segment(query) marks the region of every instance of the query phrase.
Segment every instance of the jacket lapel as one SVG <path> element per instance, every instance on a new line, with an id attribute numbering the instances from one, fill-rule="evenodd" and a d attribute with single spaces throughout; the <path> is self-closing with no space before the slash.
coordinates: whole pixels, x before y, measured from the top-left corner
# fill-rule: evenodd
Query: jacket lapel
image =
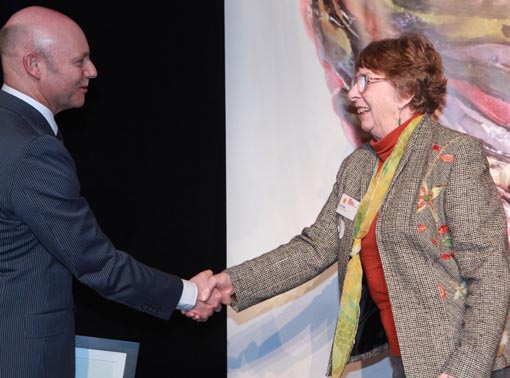
<path id="1" fill-rule="evenodd" d="M 410 160 L 411 156 L 424 156 L 421 151 L 426 148 L 427 143 L 422 143 L 428 139 L 428 134 L 431 128 L 427 125 L 430 121 L 429 115 L 425 115 L 423 119 L 414 131 L 409 140 L 406 148 L 402 156 L 393 178 L 392 183 L 396 181 Z"/>
<path id="2" fill-rule="evenodd" d="M 37 125 L 40 131 L 46 134 L 54 135 L 53 131 L 50 125 L 39 111 L 29 104 L 14 96 L 0 89 L 0 106 L 4 107 L 10 110 L 19 114 L 24 118 L 28 120 L 32 125 Z"/>

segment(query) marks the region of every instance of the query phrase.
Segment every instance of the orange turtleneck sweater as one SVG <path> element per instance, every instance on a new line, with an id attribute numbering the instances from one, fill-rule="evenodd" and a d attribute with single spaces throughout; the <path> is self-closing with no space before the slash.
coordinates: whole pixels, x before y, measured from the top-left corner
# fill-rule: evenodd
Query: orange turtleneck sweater
<path id="1" fill-rule="evenodd" d="M 368 285 L 368 289 L 371 296 L 379 310 L 383 327 L 387 336 L 389 347 L 389 352 L 391 356 L 400 356 L 400 350 L 393 316 L 383 269 L 376 240 L 375 226 L 376 226 L 378 215 L 376 215 L 367 234 L 361 241 L 361 252 L 360 256 L 364 274 Z M 417 114 L 395 129 L 390 134 L 377 141 L 373 140 L 369 141 L 379 158 L 378 169 L 380 169 L 385 160 L 389 157 L 398 139 L 405 128 L 413 119 L 420 114 Z"/>

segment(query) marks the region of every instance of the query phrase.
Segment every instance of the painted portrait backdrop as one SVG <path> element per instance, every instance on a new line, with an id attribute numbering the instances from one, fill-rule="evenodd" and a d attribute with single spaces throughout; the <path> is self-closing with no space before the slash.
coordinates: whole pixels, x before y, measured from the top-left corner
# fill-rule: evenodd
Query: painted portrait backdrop
<path id="1" fill-rule="evenodd" d="M 510 136 L 510 2 L 506 0 L 405 0 L 257 0 L 225 0 L 227 195 L 227 265 L 231 266 L 258 255 L 286 242 L 314 220 L 331 189 L 340 163 L 365 137 L 358 132 L 357 118 L 350 113 L 346 93 L 353 76 L 353 56 L 371 40 L 395 35 L 403 31 L 420 31 L 432 40 L 442 55 L 448 82 L 447 105 L 436 115 L 445 126 L 479 137 L 483 142 L 490 160 L 492 174 L 498 186 L 505 209 L 510 219 Z M 229 378 L 274 377 L 288 378 L 325 376 L 338 308 L 338 291 L 335 265 L 308 284 L 238 314 L 228 309 L 228 374 Z M 391 376 L 389 361 L 384 356 L 377 360 L 349 365 L 344 375 L 348 378 L 378 378 Z"/>
<path id="2" fill-rule="evenodd" d="M 372 40 L 394 36 L 407 31 L 420 32 L 427 36 L 441 53 L 448 82 L 448 91 L 445 108 L 436 114 L 443 125 L 477 137 L 482 140 L 491 164 L 491 171 L 500 191 L 507 215 L 510 218 L 510 66 L 510 2 L 506 0 L 416 0 L 412 1 L 394 0 L 300 0 L 306 27 L 317 48 L 319 58 L 326 72 L 328 86 L 333 97 L 333 107 L 353 145 L 359 145 L 361 141 L 357 131 L 357 118 L 349 112 L 346 94 L 353 76 L 353 57 Z"/>

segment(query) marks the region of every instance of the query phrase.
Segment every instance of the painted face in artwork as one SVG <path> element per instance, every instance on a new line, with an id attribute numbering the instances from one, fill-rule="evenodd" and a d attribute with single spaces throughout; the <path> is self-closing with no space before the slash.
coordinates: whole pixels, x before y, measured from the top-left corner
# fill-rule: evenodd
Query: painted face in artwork
<path id="1" fill-rule="evenodd" d="M 320 61 L 326 73 L 326 83 L 332 95 L 333 108 L 340 119 L 346 135 L 354 146 L 361 144 L 365 139 L 358 117 L 347 95 L 354 71 L 354 56 L 372 40 L 387 37 L 393 37 L 405 31 L 421 32 L 433 42 L 442 56 L 445 74 L 448 79 L 448 91 L 445 107 L 436 114 L 440 122 L 447 127 L 478 137 L 483 143 L 490 162 L 491 172 L 498 186 L 508 219 L 508 228 L 510 233 L 510 29 L 510 10 L 507 0 L 496 0 L 489 2 L 481 0 L 379 0 L 301 0 L 301 9 L 307 31 L 315 43 Z"/>

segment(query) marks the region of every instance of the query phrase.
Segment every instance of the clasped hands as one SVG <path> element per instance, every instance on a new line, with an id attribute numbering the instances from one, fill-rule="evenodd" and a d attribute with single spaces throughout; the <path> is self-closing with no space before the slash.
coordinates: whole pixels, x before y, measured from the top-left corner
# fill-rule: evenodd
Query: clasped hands
<path id="1" fill-rule="evenodd" d="M 215 312 L 220 312 L 223 305 L 230 305 L 234 294 L 234 289 L 228 274 L 224 272 L 219 273 L 214 275 L 211 270 L 204 270 L 193 277 L 189 280 L 196 284 L 198 288 L 198 296 L 196 304 L 191 310 L 181 311 L 183 315 L 193 319 L 193 320 L 202 322 L 207 320 Z"/>

